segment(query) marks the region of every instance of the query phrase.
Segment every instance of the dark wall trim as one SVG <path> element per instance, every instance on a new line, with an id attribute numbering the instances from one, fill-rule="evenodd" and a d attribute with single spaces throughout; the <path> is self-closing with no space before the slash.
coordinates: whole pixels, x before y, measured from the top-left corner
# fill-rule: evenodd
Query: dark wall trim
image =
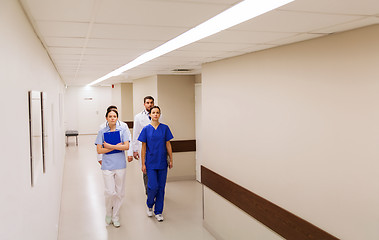
<path id="1" fill-rule="evenodd" d="M 171 142 L 173 152 L 185 152 L 196 151 L 196 140 L 176 140 L 172 141 Z"/>
<path id="2" fill-rule="evenodd" d="M 129 128 L 133 128 L 134 124 L 134 122 L 132 121 L 124 121 L 128 126 Z"/>
<path id="3" fill-rule="evenodd" d="M 286 239 L 291 240 L 336 240 L 337 238 L 319 228 L 278 206 L 259 196 L 221 176 L 205 167 L 201 165 L 201 180 L 203 184 L 217 193 L 250 215 Z"/>

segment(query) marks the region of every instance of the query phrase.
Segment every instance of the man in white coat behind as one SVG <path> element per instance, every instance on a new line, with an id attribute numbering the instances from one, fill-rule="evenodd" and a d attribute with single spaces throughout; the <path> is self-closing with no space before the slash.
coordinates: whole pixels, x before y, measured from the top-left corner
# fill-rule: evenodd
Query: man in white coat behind
<path id="1" fill-rule="evenodd" d="M 154 98 L 151 96 L 146 96 L 144 99 L 144 110 L 136 115 L 135 116 L 134 120 L 133 133 L 133 141 L 132 145 L 133 153 L 134 158 L 138 160 L 140 159 L 141 153 L 142 144 L 138 139 L 139 136 L 142 130 L 146 125 L 150 124 L 151 120 L 149 113 L 150 109 L 154 106 Z M 147 180 L 148 182 L 147 176 L 144 172 L 143 175 L 143 179 L 145 187 L 145 192 L 147 195 Z M 141 160 L 140 162 L 140 163 L 142 167 Z"/>

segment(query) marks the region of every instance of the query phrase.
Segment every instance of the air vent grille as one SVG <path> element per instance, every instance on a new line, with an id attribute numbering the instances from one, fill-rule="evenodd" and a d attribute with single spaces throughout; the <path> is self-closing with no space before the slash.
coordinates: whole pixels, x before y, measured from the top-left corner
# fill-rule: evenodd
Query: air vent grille
<path id="1" fill-rule="evenodd" d="M 177 73 L 187 73 L 192 72 L 193 69 L 189 69 L 179 68 L 177 69 L 170 70 L 172 71 L 170 72 Z"/>

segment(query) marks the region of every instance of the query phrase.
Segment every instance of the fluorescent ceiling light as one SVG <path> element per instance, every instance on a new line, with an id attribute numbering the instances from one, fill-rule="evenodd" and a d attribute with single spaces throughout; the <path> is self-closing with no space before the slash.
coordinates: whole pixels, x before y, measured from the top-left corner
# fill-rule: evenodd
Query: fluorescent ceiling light
<path id="1" fill-rule="evenodd" d="M 246 0 L 237 4 L 212 18 L 173 39 L 154 49 L 142 55 L 125 65 L 92 82 L 88 85 L 93 85 L 101 82 L 111 77 L 117 76 L 124 72 L 149 61 L 165 54 L 214 34 L 265 13 L 280 7 L 295 0 Z"/>

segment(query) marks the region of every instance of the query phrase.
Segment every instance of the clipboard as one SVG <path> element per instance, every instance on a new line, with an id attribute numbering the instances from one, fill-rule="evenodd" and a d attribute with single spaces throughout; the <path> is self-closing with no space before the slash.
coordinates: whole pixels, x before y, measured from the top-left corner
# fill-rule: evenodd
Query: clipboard
<path id="1" fill-rule="evenodd" d="M 118 145 L 116 144 L 121 143 L 121 138 L 120 131 L 114 131 L 110 132 L 106 132 L 103 134 L 104 138 L 104 141 L 108 143 L 114 145 Z M 112 154 L 120 152 L 122 152 L 122 150 L 113 150 L 110 152 L 104 154 Z"/>

